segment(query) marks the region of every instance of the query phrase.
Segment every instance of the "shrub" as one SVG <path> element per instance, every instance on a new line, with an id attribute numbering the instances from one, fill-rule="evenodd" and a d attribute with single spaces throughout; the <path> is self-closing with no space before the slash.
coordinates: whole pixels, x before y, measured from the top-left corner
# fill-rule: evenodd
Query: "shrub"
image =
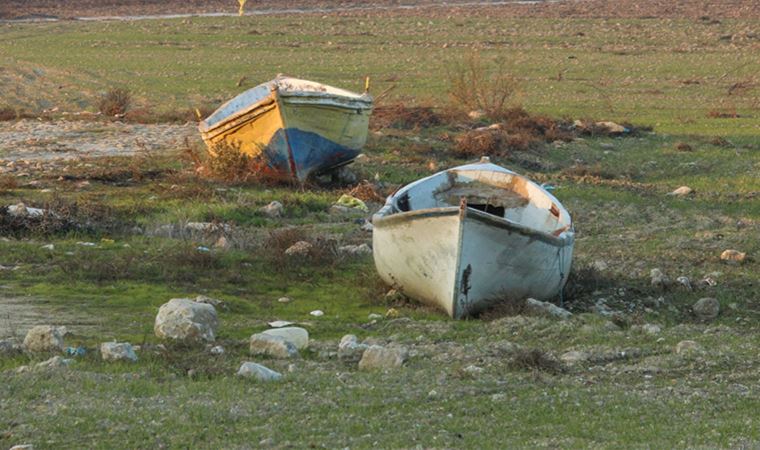
<path id="1" fill-rule="evenodd" d="M 453 65 L 454 69 L 449 73 L 449 94 L 456 107 L 467 109 L 467 111 L 483 111 L 487 117 L 493 120 L 502 120 L 508 115 L 508 111 L 514 106 L 519 85 L 515 77 L 505 70 L 503 63 L 499 63 L 495 69 L 490 71 L 477 52 L 466 58 L 464 62 Z"/>
<path id="2" fill-rule="evenodd" d="M 100 100 L 98 104 L 98 110 L 103 114 L 107 116 L 116 116 L 125 114 L 131 103 L 131 94 L 127 89 L 117 88 L 113 88 L 108 91 Z"/>

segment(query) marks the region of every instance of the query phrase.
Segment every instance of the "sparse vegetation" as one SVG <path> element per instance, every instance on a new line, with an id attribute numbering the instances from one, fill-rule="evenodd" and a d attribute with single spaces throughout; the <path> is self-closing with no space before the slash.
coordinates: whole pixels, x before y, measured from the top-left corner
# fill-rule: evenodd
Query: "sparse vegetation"
<path id="1" fill-rule="evenodd" d="M 112 88 L 103 95 L 98 103 L 98 111 L 104 115 L 109 117 L 122 116 L 127 112 L 132 102 L 132 96 L 129 90 L 122 88 Z"/>
<path id="2" fill-rule="evenodd" d="M 509 112 L 516 106 L 519 84 L 516 78 L 506 68 L 501 60 L 491 67 L 478 52 L 467 55 L 462 62 L 452 64 L 452 68 L 449 74 L 449 94 L 455 107 L 466 114 L 472 111 L 480 111 L 492 120 L 504 120 L 509 116 Z"/>

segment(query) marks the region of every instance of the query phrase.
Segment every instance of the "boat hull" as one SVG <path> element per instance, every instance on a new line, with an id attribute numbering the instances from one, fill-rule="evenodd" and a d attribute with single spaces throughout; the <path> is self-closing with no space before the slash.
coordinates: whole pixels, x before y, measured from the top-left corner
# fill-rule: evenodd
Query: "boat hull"
<path id="1" fill-rule="evenodd" d="M 572 234 L 561 238 L 533 232 L 521 226 L 473 209 L 462 206 L 399 213 L 374 219 L 373 244 L 376 267 L 383 280 L 399 289 L 406 295 L 422 302 L 442 308 L 453 318 L 461 318 L 477 313 L 500 301 L 530 297 L 542 300 L 549 300 L 558 295 L 566 282 L 572 260 L 573 240 Z"/>
<path id="2" fill-rule="evenodd" d="M 350 104 L 343 104 L 328 98 L 310 98 L 306 96 L 281 96 L 274 89 L 269 96 L 247 110 L 220 122 L 209 129 L 201 130 L 202 137 L 211 151 L 220 146 L 229 146 L 253 157 L 261 159 L 263 171 L 272 175 L 304 181 L 309 177 L 349 163 L 357 156 L 366 142 L 371 109 Z"/>

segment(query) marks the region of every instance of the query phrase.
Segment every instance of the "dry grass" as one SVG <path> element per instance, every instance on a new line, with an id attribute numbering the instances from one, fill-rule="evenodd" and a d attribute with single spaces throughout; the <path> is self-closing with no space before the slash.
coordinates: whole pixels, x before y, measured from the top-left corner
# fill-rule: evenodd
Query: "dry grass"
<path id="1" fill-rule="evenodd" d="M 18 116 L 17 112 L 15 109 L 8 107 L 3 107 L 1 108 L 0 109 L 0 121 L 8 121 L 15 120 Z"/>
<path id="2" fill-rule="evenodd" d="M 386 128 L 394 128 L 408 130 L 417 130 L 443 124 L 441 116 L 434 111 L 433 107 L 429 106 L 406 106 L 402 103 L 397 103 L 392 105 L 376 107 L 373 111 L 370 121 L 370 128 L 376 130 Z"/>
<path id="3" fill-rule="evenodd" d="M 128 89 L 118 88 L 111 88 L 106 94 L 102 96 L 98 103 L 98 110 L 104 115 L 113 117 L 114 116 L 120 116 L 125 114 L 129 108 L 132 101 L 131 94 Z"/>
<path id="4" fill-rule="evenodd" d="M 676 142 L 674 146 L 675 150 L 682 152 L 691 152 L 695 149 L 689 144 L 684 142 Z"/>
<path id="5" fill-rule="evenodd" d="M 261 158 L 253 157 L 241 151 L 238 146 L 222 143 L 215 146 L 208 152 L 194 148 L 188 144 L 184 151 L 185 159 L 191 163 L 197 175 L 210 179 L 230 184 L 244 184 L 248 183 L 263 184 L 273 184 L 285 181 L 282 177 L 266 170 L 266 164 Z"/>
<path id="6" fill-rule="evenodd" d="M 545 372 L 553 374 L 559 374 L 565 371 L 564 366 L 557 360 L 545 352 L 536 348 L 532 349 L 519 349 L 515 351 L 512 360 L 512 365 L 516 368 L 526 370 Z"/>
<path id="7" fill-rule="evenodd" d="M 517 79 L 505 69 L 504 64 L 500 62 L 491 70 L 478 53 L 468 55 L 461 63 L 452 65 L 453 69 L 449 74 L 449 94 L 455 109 L 464 110 L 465 113 L 471 111 L 481 111 L 489 118 L 493 120 L 503 120 L 516 103 L 519 85 Z"/>

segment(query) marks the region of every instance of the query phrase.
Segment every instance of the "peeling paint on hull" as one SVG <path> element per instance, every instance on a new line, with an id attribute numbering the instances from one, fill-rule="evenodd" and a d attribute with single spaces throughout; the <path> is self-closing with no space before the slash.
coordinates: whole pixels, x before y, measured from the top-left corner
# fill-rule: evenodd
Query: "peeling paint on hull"
<path id="1" fill-rule="evenodd" d="M 351 162 L 358 154 L 366 142 L 372 105 L 372 97 L 352 93 L 316 83 L 289 78 L 279 78 L 243 93 L 226 103 L 199 125 L 202 136 L 212 153 L 216 146 L 225 144 L 238 148 L 246 154 L 263 159 L 263 169 L 272 174 L 303 181 L 311 176 Z"/>
<path id="2" fill-rule="evenodd" d="M 558 220 L 550 227 L 568 226 L 556 235 L 469 207 L 465 199 L 459 206 L 444 205 L 414 210 L 414 201 L 425 203 L 418 195 L 425 192 L 433 193 L 447 182 L 447 172 L 442 172 L 401 189 L 389 199 L 384 208 L 373 217 L 373 250 L 376 267 L 382 279 L 408 296 L 422 302 L 442 308 L 453 318 L 462 318 L 478 312 L 500 300 L 532 297 L 542 300 L 549 300 L 556 296 L 564 286 L 571 266 L 574 236 L 568 214 L 553 196 L 536 185 L 526 186 L 519 180 L 533 206 L 546 207 L 546 213 L 552 217 L 551 204 L 558 212 Z M 517 175 L 489 163 L 478 170 L 474 165 L 453 169 L 492 171 L 496 168 L 504 171 L 497 175 L 510 178 Z M 404 197 L 411 205 L 408 211 L 398 209 L 399 200 Z M 542 209 L 536 207 L 539 213 L 532 213 L 536 221 Z M 409 198 L 410 192 L 417 192 L 418 196 Z M 493 179 L 490 173 L 482 179 Z"/>

